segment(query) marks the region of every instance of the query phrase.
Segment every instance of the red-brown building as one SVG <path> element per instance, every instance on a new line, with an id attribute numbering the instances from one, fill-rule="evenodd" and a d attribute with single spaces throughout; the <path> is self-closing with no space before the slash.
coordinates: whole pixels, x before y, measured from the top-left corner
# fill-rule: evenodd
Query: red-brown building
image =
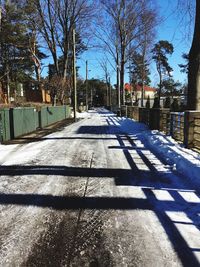
<path id="1" fill-rule="evenodd" d="M 125 90 L 131 93 L 132 91 L 133 96 L 133 100 L 141 99 L 142 95 L 142 86 L 137 84 L 133 85 L 131 85 L 128 83 L 126 83 L 124 89 L 125 87 Z M 147 99 L 149 95 L 150 100 L 151 99 L 154 99 L 155 95 L 157 91 L 155 88 L 148 86 L 144 85 L 144 98 Z"/>

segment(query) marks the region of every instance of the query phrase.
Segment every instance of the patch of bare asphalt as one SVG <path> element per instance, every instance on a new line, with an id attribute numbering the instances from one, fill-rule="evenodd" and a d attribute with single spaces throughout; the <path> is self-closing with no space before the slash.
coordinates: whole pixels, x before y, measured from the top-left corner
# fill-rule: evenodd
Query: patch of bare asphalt
<path id="1" fill-rule="evenodd" d="M 104 243 L 105 237 L 104 231 L 105 225 L 112 213 L 111 211 L 87 210 L 80 209 L 77 211 L 66 211 L 58 212 L 53 210 L 50 212 L 46 222 L 40 222 L 46 224 L 45 230 L 42 233 L 37 241 L 33 246 L 31 252 L 28 257 L 23 263 L 22 266 L 38 266 L 36 267 L 45 266 L 86 266 L 91 267 L 96 266 L 102 266 L 109 267 L 114 266 L 110 252 L 106 248 Z M 85 179 L 79 179 L 79 189 L 74 183 L 74 179 L 68 179 L 67 196 L 80 197 L 84 198 L 88 192 L 90 192 L 94 184 L 90 183 L 90 179 L 89 177 Z M 78 163 L 78 165 L 85 166 L 92 165 L 92 157 L 86 153 L 83 152 L 78 155 L 74 155 L 73 162 L 74 164 Z"/>
<path id="2" fill-rule="evenodd" d="M 27 260 L 21 265 L 24 266 L 76 266 L 104 266 L 106 267 L 113 266 L 112 258 L 109 251 L 105 249 L 104 238 L 104 230 L 103 232 L 104 223 L 108 218 L 109 214 L 105 211 L 84 211 L 80 210 L 77 212 L 51 212 L 48 219 L 48 224 L 44 231 L 39 238 Z"/>

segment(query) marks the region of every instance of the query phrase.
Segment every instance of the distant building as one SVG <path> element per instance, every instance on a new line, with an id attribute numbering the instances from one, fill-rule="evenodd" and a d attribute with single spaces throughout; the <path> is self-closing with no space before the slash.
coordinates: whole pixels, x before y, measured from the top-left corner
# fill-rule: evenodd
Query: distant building
<path id="1" fill-rule="evenodd" d="M 148 86 L 144 85 L 144 99 L 147 99 L 149 97 L 150 99 L 154 99 L 155 97 L 155 95 L 157 91 L 155 88 Z M 140 99 L 141 99 L 142 95 L 142 86 L 137 84 L 138 85 L 133 85 L 133 91 L 132 89 L 133 95 L 135 98 L 135 100 Z"/>
<path id="2" fill-rule="evenodd" d="M 126 83 L 124 87 L 124 88 L 128 93 L 132 94 L 132 100 L 135 104 L 137 101 L 138 105 L 140 105 L 142 96 L 142 86 L 138 84 L 131 85 L 128 83 Z M 150 98 L 150 104 L 152 107 L 154 100 L 155 96 L 157 92 L 158 91 L 154 88 L 149 86 L 144 85 L 144 106 L 148 97 Z"/>

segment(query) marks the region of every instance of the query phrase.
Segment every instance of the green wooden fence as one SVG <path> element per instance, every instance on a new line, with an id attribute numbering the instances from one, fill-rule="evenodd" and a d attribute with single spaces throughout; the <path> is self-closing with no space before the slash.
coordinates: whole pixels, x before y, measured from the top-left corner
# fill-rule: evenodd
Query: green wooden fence
<path id="1" fill-rule="evenodd" d="M 10 130 L 10 122 L 9 109 L 0 109 L 0 141 L 7 141 L 11 139 Z"/>
<path id="2" fill-rule="evenodd" d="M 29 107 L 4 109 L 0 109 L 0 140 L 1 142 L 10 140 L 20 136 L 34 131 L 38 128 L 43 128 L 56 122 L 61 121 L 70 117 L 71 113 L 71 108 L 68 106 L 58 106 L 54 107 L 43 107 L 38 112 L 35 108 Z"/>

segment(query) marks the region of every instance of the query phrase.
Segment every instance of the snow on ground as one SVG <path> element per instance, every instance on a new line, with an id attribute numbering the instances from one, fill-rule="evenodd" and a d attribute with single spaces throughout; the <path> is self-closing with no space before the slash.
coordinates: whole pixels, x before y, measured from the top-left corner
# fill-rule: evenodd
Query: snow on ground
<path id="1" fill-rule="evenodd" d="M 172 138 L 156 130 L 150 131 L 146 125 L 141 123 L 136 123 L 130 119 L 123 118 L 119 121 L 115 120 L 115 125 L 120 127 L 121 130 L 129 134 L 135 134 L 140 135 L 140 139 L 142 140 L 141 146 L 150 146 L 150 148 L 162 158 L 179 173 L 183 175 L 192 181 L 196 184 L 200 185 L 200 154 L 190 149 L 185 148 L 179 144 Z M 7 158 L 13 152 L 18 149 L 19 145 L 8 145 L 10 146 L 0 144 L 0 163 L 3 164 L 2 160 Z M 95 112 L 94 110 L 90 110 L 87 112 L 77 112 L 77 118 L 85 119 L 90 118 Z M 27 148 L 32 149 L 32 144 L 26 146 L 26 149 L 21 149 L 26 151 L 28 157 L 27 158 L 28 159 L 32 156 L 37 153 L 35 145 L 31 154 Z M 98 109 L 102 112 L 108 112 L 104 109 Z M 26 159 L 26 155 L 25 154 L 21 156 Z M 41 148 L 41 144 L 37 145 Z M 136 144 L 139 145 L 139 143 Z"/>
<path id="2" fill-rule="evenodd" d="M 200 185 L 200 155 L 197 153 L 189 149 L 184 148 L 170 137 L 167 137 L 161 133 L 157 131 L 152 131 L 151 134 L 147 133 L 145 133 L 145 135 L 149 144 L 155 152 L 156 152 L 167 161 L 168 161 L 171 166 L 173 164 L 177 171 L 179 173 L 186 177 L 196 184 Z"/>
<path id="3" fill-rule="evenodd" d="M 121 129 L 129 134 L 139 134 L 144 146 L 148 146 L 157 154 L 167 163 L 171 166 L 173 166 L 176 171 L 192 181 L 196 184 L 200 186 L 200 154 L 190 149 L 185 149 L 182 145 L 177 143 L 174 139 L 156 130 L 150 131 L 145 124 L 133 122 L 131 119 L 124 119 L 120 123 Z"/>
<path id="4" fill-rule="evenodd" d="M 11 146 L 2 145 L 0 142 L 0 164 L 2 164 L 5 159 L 9 157 L 9 155 L 15 151 L 17 149 L 18 145 L 9 145 Z"/>
<path id="5" fill-rule="evenodd" d="M 104 109 L 99 109 L 76 114 L 81 120 L 68 126 L 64 130 L 53 133 L 36 142 L 22 145 L 6 146 L 0 144 L 1 178 L 0 185 L 1 193 L 0 198 L 1 202 L 0 209 L 1 214 L 0 227 L 0 266 L 17 266 L 32 253 L 30 260 L 31 266 L 49 266 L 48 264 L 38 265 L 38 256 L 41 262 L 55 254 L 55 264 L 61 257 L 54 252 L 65 251 L 68 256 L 72 254 L 76 240 L 80 241 L 76 248 L 81 249 L 73 266 L 88 266 L 90 257 L 83 256 L 89 253 L 101 260 L 105 260 L 107 255 L 114 260 L 114 266 L 182 266 L 179 259 L 187 266 L 197 266 L 188 264 L 186 255 L 194 254 L 200 263 L 200 241 L 199 236 L 200 214 L 199 206 L 200 200 L 198 192 L 191 186 L 185 185 L 182 181 L 189 177 L 193 184 L 197 183 L 200 157 L 198 153 L 183 148 L 171 138 L 157 131 L 150 131 L 145 125 L 126 118 L 119 118 Z M 99 242 L 95 250 L 95 242 L 91 239 L 98 229 L 97 238 Z M 63 213 L 56 209 L 61 198 L 64 209 Z M 74 202 L 74 212 L 68 210 Z M 52 246 L 45 247 L 52 239 Z M 81 218 L 81 227 L 76 229 Z M 107 263 L 99 266 L 112 266 Z M 5 199 L 11 204 L 6 206 Z M 81 264 L 85 257 L 86 264 Z M 82 204 L 76 207 L 78 201 Z"/>
<path id="6" fill-rule="evenodd" d="M 82 118 L 82 119 L 90 117 L 91 111 L 86 112 L 86 111 L 82 112 L 78 112 L 76 113 L 77 117 L 78 118 Z"/>

